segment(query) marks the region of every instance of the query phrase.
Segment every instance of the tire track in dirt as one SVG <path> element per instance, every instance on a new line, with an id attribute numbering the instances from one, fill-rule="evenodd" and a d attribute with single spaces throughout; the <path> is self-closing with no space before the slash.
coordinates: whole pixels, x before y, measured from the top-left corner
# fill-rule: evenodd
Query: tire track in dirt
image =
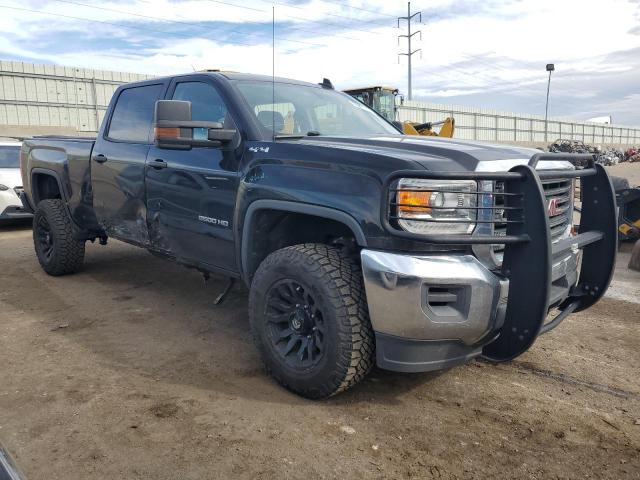
<path id="1" fill-rule="evenodd" d="M 565 374 L 552 371 L 537 367 L 527 362 L 512 361 L 508 365 L 502 366 L 498 366 L 498 369 L 524 371 L 528 372 L 540 377 L 575 386 L 584 387 L 596 392 L 608 394 L 619 398 L 640 400 L 640 394 L 622 389 L 582 379 Z"/>

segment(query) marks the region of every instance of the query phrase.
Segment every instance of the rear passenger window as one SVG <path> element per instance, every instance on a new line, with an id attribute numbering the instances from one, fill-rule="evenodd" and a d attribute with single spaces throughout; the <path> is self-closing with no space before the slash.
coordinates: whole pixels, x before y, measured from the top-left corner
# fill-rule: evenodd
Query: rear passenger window
<path id="1" fill-rule="evenodd" d="M 110 123 L 107 136 L 111 139 L 125 141 L 140 143 L 150 143 L 152 126 L 156 102 L 160 97 L 163 85 L 157 84 L 130 88 L 123 90 L 120 94 L 117 100 Z"/>

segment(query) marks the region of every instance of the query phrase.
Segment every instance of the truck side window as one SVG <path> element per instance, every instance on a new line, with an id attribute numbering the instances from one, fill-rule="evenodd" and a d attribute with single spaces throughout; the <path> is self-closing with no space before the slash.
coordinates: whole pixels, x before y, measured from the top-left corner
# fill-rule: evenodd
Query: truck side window
<path id="1" fill-rule="evenodd" d="M 190 101 L 192 105 L 192 119 L 195 121 L 206 121 L 223 123 L 226 128 L 235 128 L 227 107 L 215 88 L 211 85 L 203 82 L 193 81 L 177 83 L 172 99 L 177 100 Z"/>
<path id="2" fill-rule="evenodd" d="M 162 84 L 156 84 L 137 87 L 129 88 L 122 91 L 118 97 L 110 122 L 107 136 L 111 139 L 139 143 L 150 143 L 151 131 L 153 121 L 155 105 L 161 94 L 163 86 Z"/>

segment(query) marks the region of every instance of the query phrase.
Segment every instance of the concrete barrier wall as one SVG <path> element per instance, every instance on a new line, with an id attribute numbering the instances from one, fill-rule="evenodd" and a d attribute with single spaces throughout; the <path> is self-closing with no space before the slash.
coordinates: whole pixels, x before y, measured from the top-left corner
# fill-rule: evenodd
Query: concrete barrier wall
<path id="1" fill-rule="evenodd" d="M 25 131 L 32 130 L 32 127 L 50 127 L 71 129 L 81 132 L 95 133 L 98 129 L 113 93 L 120 84 L 151 78 L 147 75 L 79 68 L 11 61 L 0 61 L 0 127 L 7 126 L 27 127 Z"/>
<path id="2" fill-rule="evenodd" d="M 11 61 L 0 61 L 0 129 L 10 131 L 15 136 L 27 136 L 33 132 L 77 131 L 81 134 L 96 134 L 112 95 L 120 84 L 152 78 L 148 75 Z M 546 136 L 544 116 L 532 115 L 452 105 L 407 101 L 399 109 L 399 119 L 403 121 L 425 122 L 442 120 L 450 115 L 456 119 L 456 138 L 544 147 L 558 138 L 581 140 L 587 144 L 625 146 L 640 145 L 640 127 L 631 127 L 577 122 L 571 119 L 553 118 L 548 121 Z"/>
<path id="3" fill-rule="evenodd" d="M 487 109 L 411 101 L 407 101 L 399 107 L 399 120 L 422 123 L 439 121 L 449 117 L 454 117 L 456 122 L 455 138 L 544 147 L 558 138 L 580 140 L 588 144 L 622 147 L 640 145 L 640 127 L 633 127 L 582 122 L 567 118 L 549 118 L 545 128 L 544 116 L 511 112 L 503 112 Z"/>

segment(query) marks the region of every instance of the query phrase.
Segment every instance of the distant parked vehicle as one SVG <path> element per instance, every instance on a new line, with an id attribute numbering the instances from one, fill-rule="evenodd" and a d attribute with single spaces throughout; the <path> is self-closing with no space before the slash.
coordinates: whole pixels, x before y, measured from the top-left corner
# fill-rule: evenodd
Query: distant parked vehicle
<path id="1" fill-rule="evenodd" d="M 22 182 L 20 170 L 20 154 L 21 142 L 12 140 L 7 141 L 0 141 L 0 225 L 8 221 L 23 218 L 31 218 L 32 214 L 24 210 L 20 197 L 22 190 Z"/>

